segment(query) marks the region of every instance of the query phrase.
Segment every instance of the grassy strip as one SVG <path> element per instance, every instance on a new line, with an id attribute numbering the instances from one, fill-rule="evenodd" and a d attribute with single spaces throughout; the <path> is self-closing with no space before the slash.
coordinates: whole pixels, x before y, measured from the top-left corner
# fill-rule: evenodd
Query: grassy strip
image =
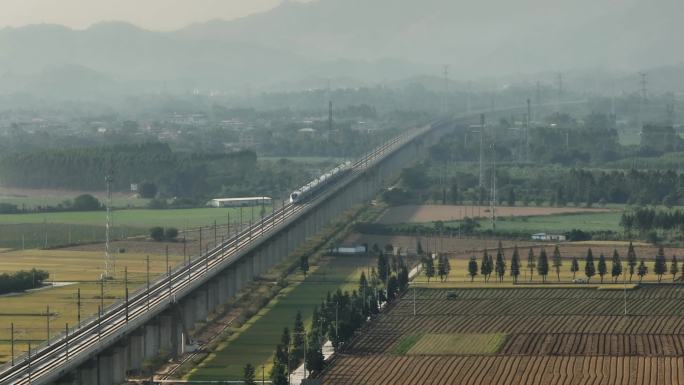
<path id="1" fill-rule="evenodd" d="M 266 306 L 253 315 L 242 325 L 238 328 L 229 329 L 222 340 L 198 367 L 187 374 L 186 378 L 192 380 L 241 379 L 244 364 L 265 365 L 265 370 L 269 371 L 270 360 L 283 328 L 292 326 L 296 312 L 301 310 L 306 324 L 310 323 L 310 315 L 313 307 L 319 304 L 327 293 L 338 289 L 347 290 L 356 288 L 359 272 L 375 261 L 365 257 L 342 257 L 338 258 L 324 257 L 326 249 L 342 241 L 350 232 L 354 221 L 371 219 L 378 216 L 385 207 L 379 206 L 370 207 L 357 207 L 349 211 L 343 218 L 303 245 L 289 256 L 286 263 L 278 266 L 272 271 L 268 273 L 269 277 L 277 278 L 286 284 Z M 307 278 L 297 272 L 299 259 L 303 255 L 308 255 L 312 268 Z"/>
<path id="2" fill-rule="evenodd" d="M 392 354 L 397 355 L 406 355 L 414 346 L 419 341 L 423 338 L 423 334 L 413 334 L 402 338 L 392 350 Z"/>
<path id="3" fill-rule="evenodd" d="M 488 355 L 497 353 L 508 339 L 508 335 L 504 333 L 490 333 L 486 334 L 470 333 L 459 333 L 455 334 L 425 334 L 404 354 L 413 355 Z"/>
<path id="4" fill-rule="evenodd" d="M 162 210 L 136 209 L 114 210 L 113 215 L 115 225 L 120 226 L 138 227 L 147 228 L 155 226 L 177 227 L 181 229 L 186 226 L 191 227 L 213 225 L 214 221 L 221 225 L 226 223 L 229 215 L 232 223 L 239 223 L 240 213 L 240 208 L 197 208 L 193 209 L 174 209 Z M 35 223 L 33 224 L 54 223 L 80 225 L 91 225 L 102 226 L 105 221 L 105 211 L 91 211 L 89 212 L 67 212 L 45 213 L 13 214 L 6 214 L 0 215 L 0 224 Z M 242 209 L 244 221 L 260 219 L 260 206 L 254 207 L 246 207 Z M 271 206 L 265 206 L 266 213 L 270 212 Z"/>

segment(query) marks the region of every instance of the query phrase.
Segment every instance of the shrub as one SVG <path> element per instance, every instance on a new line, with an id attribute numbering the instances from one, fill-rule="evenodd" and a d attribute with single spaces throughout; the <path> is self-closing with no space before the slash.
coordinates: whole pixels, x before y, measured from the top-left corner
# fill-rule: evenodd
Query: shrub
<path id="1" fill-rule="evenodd" d="M 140 195 L 140 197 L 145 198 L 151 199 L 156 197 L 158 190 L 157 186 L 153 183 L 148 181 L 141 183 L 138 190 Z"/>
<path id="2" fill-rule="evenodd" d="M 178 236 L 179 232 L 178 229 L 171 227 L 166 229 L 164 236 L 167 241 L 175 241 Z"/>
<path id="3" fill-rule="evenodd" d="M 164 229 L 161 227 L 154 227 L 150 229 L 150 238 L 155 241 L 160 242 L 164 240 L 165 236 Z"/>
<path id="4" fill-rule="evenodd" d="M 76 211 L 96 211 L 102 208 L 101 204 L 98 199 L 93 196 L 89 194 L 84 194 L 79 196 L 74 199 L 72 209 Z"/>
<path id="5" fill-rule="evenodd" d="M 152 209 L 167 209 L 168 207 L 167 201 L 164 199 L 153 199 L 147 204 L 147 208 Z"/>

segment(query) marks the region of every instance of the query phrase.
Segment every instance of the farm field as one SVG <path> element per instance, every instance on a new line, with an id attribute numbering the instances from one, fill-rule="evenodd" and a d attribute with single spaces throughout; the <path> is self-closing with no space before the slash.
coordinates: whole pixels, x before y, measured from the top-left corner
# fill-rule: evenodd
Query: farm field
<path id="1" fill-rule="evenodd" d="M 306 324 L 308 324 L 314 307 L 320 304 L 328 292 L 332 292 L 338 289 L 351 291 L 357 288 L 361 271 L 368 269 L 377 262 L 373 257 L 324 257 L 321 266 L 310 272 L 306 278 L 299 272 L 294 279 L 297 284 L 284 290 L 250 321 L 244 325 L 201 364 L 187 376 L 189 380 L 197 381 L 222 379 L 231 380 L 242 379 L 244 367 L 248 362 L 259 368 L 262 364 L 266 366 L 266 373 L 270 372 L 271 358 L 285 326 L 291 329 L 296 312 L 300 310 Z"/>
<path id="2" fill-rule="evenodd" d="M 26 248 L 47 248 L 70 244 L 79 244 L 97 242 L 103 242 L 105 237 L 105 211 L 73 212 L 16 214 L 0 214 L 0 247 L 19 249 Z M 157 226 L 172 227 L 179 229 L 213 226 L 215 222 L 225 230 L 229 215 L 232 226 L 240 222 L 240 208 L 200 208 L 194 209 L 160 210 L 135 209 L 114 211 L 112 233 L 114 238 L 122 238 L 149 234 L 149 228 Z M 247 223 L 253 217 L 254 221 L 260 218 L 260 207 L 242 209 L 242 222 Z M 270 212 L 271 207 L 267 206 L 265 211 Z"/>
<path id="3" fill-rule="evenodd" d="M 226 224 L 229 214 L 231 223 L 238 223 L 240 218 L 240 208 L 197 208 L 195 209 L 180 209 L 158 210 L 141 209 L 119 210 L 113 210 L 113 223 L 118 226 L 149 228 L 155 226 L 176 227 L 182 230 L 185 226 L 189 227 L 206 226 L 212 225 L 216 221 L 220 224 Z M 26 214 L 6 214 L 0 215 L 0 224 L 36 223 L 40 224 L 47 223 L 52 224 L 56 223 L 63 224 L 104 226 L 105 218 L 105 211 L 85 212 L 34 213 Z M 260 218 L 260 207 L 244 207 L 243 212 L 243 221 Z M 271 206 L 265 206 L 266 211 L 270 212 Z"/>
<path id="4" fill-rule="evenodd" d="M 470 287 L 483 285 L 483 276 L 477 275 L 471 284 L 467 270 L 467 262 L 474 255 L 479 265 L 485 248 L 495 256 L 499 240 L 492 239 L 460 238 L 456 237 L 396 236 L 368 235 L 355 233 L 351 235 L 345 240 L 345 244 L 367 244 L 372 247 L 375 243 L 382 249 L 388 244 L 392 244 L 396 251 L 400 249 L 402 255 L 415 253 L 419 240 L 424 250 L 433 252 L 448 253 L 450 262 L 451 272 L 446 283 L 440 283 L 438 277 L 431 278 L 429 285 L 436 287 L 452 287 L 457 286 Z M 600 254 L 605 254 L 608 272 L 604 279 L 605 284 L 609 284 L 611 280 L 611 259 L 614 248 L 620 253 L 624 272 L 628 272 L 626 258 L 629 242 L 619 241 L 585 241 L 581 242 L 566 242 L 558 245 L 562 256 L 562 264 L 559 278 L 556 274 L 554 267 L 550 266 L 546 284 L 558 283 L 558 279 L 567 284 L 572 281 L 573 275 L 570 270 L 572 257 L 577 257 L 580 269 L 574 278 L 587 279 L 584 275 L 584 261 L 588 248 L 592 249 L 595 266 L 597 266 Z M 502 240 L 507 270 L 503 283 L 498 283 L 493 274 L 487 286 L 496 287 L 513 285 L 510 273 L 510 261 L 514 246 L 518 245 L 521 261 L 521 269 L 519 279 L 519 284 L 531 282 L 535 285 L 542 282 L 535 268 L 531 273 L 527 267 L 527 256 L 530 246 L 538 258 L 542 247 L 546 250 L 550 265 L 555 243 Z M 642 279 L 646 282 L 657 281 L 657 277 L 653 272 L 654 257 L 658 251 L 657 247 L 650 244 L 635 242 L 634 247 L 638 260 L 644 259 L 649 273 Z M 681 276 L 684 257 L 684 248 L 665 247 L 666 262 L 669 267 L 672 255 L 677 255 L 680 265 L 680 272 L 677 277 Z M 414 284 L 427 285 L 427 278 L 423 273 L 414 279 Z M 593 284 L 600 284 L 600 278 L 598 274 L 589 281 Z M 663 282 L 671 281 L 673 277 L 669 274 L 663 274 Z M 639 280 L 636 274 L 632 278 L 633 283 Z M 622 285 L 622 275 L 617 284 Z"/>
<path id="5" fill-rule="evenodd" d="M 489 206 L 427 205 L 407 205 L 405 206 L 391 207 L 378 219 L 377 223 L 388 224 L 414 223 L 440 221 L 446 222 L 451 221 L 461 220 L 466 217 L 477 218 L 486 218 L 491 215 Z M 605 213 L 611 211 L 606 209 L 579 208 L 567 207 L 514 207 L 502 206 L 496 208 L 497 216 L 501 218 L 506 217 L 522 217 L 549 215 L 576 213 Z"/>
<path id="6" fill-rule="evenodd" d="M 485 248 L 489 249 L 496 248 L 499 240 L 493 239 L 463 238 L 446 236 L 441 237 L 437 236 L 417 236 L 399 235 L 395 236 L 379 235 L 373 235 L 354 233 L 349 236 L 345 241 L 346 244 L 367 244 L 371 247 L 376 244 L 382 249 L 388 244 L 392 245 L 397 249 L 401 248 L 401 254 L 403 255 L 415 253 L 419 241 L 425 251 L 429 251 L 444 252 L 455 255 L 466 255 L 469 253 L 476 253 L 477 256 Z M 539 242 L 523 241 L 514 241 L 502 240 L 503 247 L 511 248 L 517 244 L 520 247 L 527 247 L 540 244 Z"/>
<path id="7" fill-rule="evenodd" d="M 64 331 L 67 322 L 72 329 L 77 323 L 77 290 L 81 290 L 81 319 L 84 320 L 96 313 L 100 303 L 100 275 L 103 270 L 103 250 L 93 251 L 53 250 L 36 250 L 14 251 L 0 253 L 0 273 L 36 268 L 48 271 L 50 275 L 48 282 L 58 285 L 18 294 L 0 296 L 0 362 L 7 362 L 10 358 L 11 343 L 10 326 L 14 323 L 15 339 L 15 355 L 26 351 L 29 341 L 35 346 L 47 338 L 47 306 L 50 305 L 50 335 L 54 336 Z M 128 268 L 129 288 L 131 292 L 145 285 L 146 279 L 146 254 L 125 253 L 117 255 L 116 280 L 107 282 L 104 289 L 104 302 L 105 306 L 123 298 L 124 293 L 123 270 Z M 164 254 L 150 254 L 150 274 L 152 278 L 166 271 L 166 263 Z M 182 254 L 170 253 L 169 262 L 172 266 L 182 261 Z"/>
<path id="8" fill-rule="evenodd" d="M 323 384 L 558 384 L 684 384 L 684 295 L 684 285 L 665 285 L 646 285 L 624 292 L 584 287 L 580 288 L 432 289 L 415 289 L 415 315 L 412 289 L 363 329 L 333 360 L 322 376 Z M 457 341 L 467 339 L 473 344 L 461 350 L 458 343 L 442 348 L 447 340 Z M 627 297 L 627 315 L 623 315 L 625 293 Z M 417 335 L 434 337 L 413 338 Z"/>
<path id="9" fill-rule="evenodd" d="M 618 211 L 612 211 L 608 212 L 584 212 L 580 213 L 547 215 L 524 217 L 514 217 L 516 216 L 505 217 L 499 216 L 496 223 L 496 232 L 525 232 L 534 233 L 538 232 L 559 233 L 563 234 L 574 229 L 579 229 L 586 232 L 597 231 L 612 231 L 620 233 L 624 230 L 619 225 L 622 213 Z M 487 220 L 480 221 L 481 229 L 486 229 L 491 228 L 491 221 Z"/>
<path id="10" fill-rule="evenodd" d="M 83 194 L 91 194 L 103 202 L 106 198 L 106 191 L 100 191 L 96 192 L 90 191 L 70 191 L 51 189 L 29 189 L 5 187 L 0 187 L 0 203 L 7 203 L 14 204 L 21 208 L 34 209 L 40 206 L 55 206 L 67 200 L 72 200 L 76 197 Z M 144 207 L 150 201 L 147 199 L 139 198 L 133 194 L 119 193 L 112 193 L 112 205 L 119 208 L 126 207 Z"/>
<path id="11" fill-rule="evenodd" d="M 595 267 L 597 267 L 600 254 L 604 254 L 606 258 L 607 272 L 603 283 L 609 286 L 612 280 L 611 271 L 612 264 L 611 259 L 614 248 L 620 254 L 623 266 L 623 271 L 627 276 L 619 276 L 617 284 L 622 285 L 624 279 L 629 281 L 628 270 L 626 259 L 628 243 L 624 242 L 577 242 L 560 244 L 559 249 L 563 258 L 559 276 L 556 274 L 554 266 L 550 266 L 546 284 L 563 283 L 571 283 L 574 278 L 587 279 L 584 272 L 585 258 L 588 248 L 592 249 Z M 468 261 L 474 255 L 479 265 L 483 254 L 483 250 L 472 250 L 468 253 L 450 254 L 451 273 L 448 278 L 448 282 L 440 283 L 438 277 L 432 278 L 429 285 L 444 286 L 482 284 L 484 279 L 481 275 L 477 275 L 472 283 L 468 272 Z M 552 257 L 555 244 L 543 244 L 531 246 L 519 247 L 519 251 L 521 262 L 521 269 L 518 283 L 534 283 L 538 284 L 542 281 L 536 269 L 527 269 L 527 255 L 530 247 L 533 248 L 535 256 L 539 256 L 543 246 L 548 256 L 550 265 L 552 265 Z M 658 278 L 654 273 L 654 266 L 655 258 L 658 248 L 652 245 L 636 243 L 634 247 L 638 260 L 644 259 L 649 272 L 643 277 L 644 282 L 656 282 Z M 487 285 L 494 287 L 513 284 L 510 274 L 510 261 L 513 250 L 510 242 L 503 242 L 507 271 L 502 283 L 497 283 L 493 273 L 490 281 Z M 664 248 L 666 262 L 669 267 L 671 255 L 677 255 L 681 261 L 684 256 L 684 248 Z M 570 270 L 572 257 L 578 257 L 579 270 L 574 277 Z M 428 284 L 427 276 L 422 274 L 413 279 L 416 284 Z M 589 282 L 593 284 L 602 283 L 598 273 Z M 672 275 L 665 273 L 662 278 L 663 282 L 672 281 Z M 488 248 L 488 253 L 496 255 L 496 246 Z M 632 282 L 637 282 L 639 278 L 636 274 L 632 278 Z M 680 271 L 677 278 L 682 276 Z"/>

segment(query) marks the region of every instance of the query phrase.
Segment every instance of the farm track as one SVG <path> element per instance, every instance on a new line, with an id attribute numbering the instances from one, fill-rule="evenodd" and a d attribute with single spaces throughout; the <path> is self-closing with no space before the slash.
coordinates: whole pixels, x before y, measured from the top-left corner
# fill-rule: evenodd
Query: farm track
<path id="1" fill-rule="evenodd" d="M 446 290 L 416 289 L 416 316 L 413 315 L 413 292 L 393 304 L 384 313 L 365 326 L 333 361 L 322 377 L 325 384 L 371 384 L 375 385 L 392 384 L 461 384 L 468 385 L 507 384 L 619 385 L 684 384 L 684 286 L 654 285 L 628 291 L 628 316 L 624 315 L 624 291 L 600 290 L 590 288 L 466 289 Z M 507 337 L 500 349 L 492 354 L 429 354 L 398 356 L 392 353 L 398 344 L 407 336 L 425 334 L 472 334 L 506 333 Z M 456 292 L 456 299 L 446 299 L 448 292 Z"/>

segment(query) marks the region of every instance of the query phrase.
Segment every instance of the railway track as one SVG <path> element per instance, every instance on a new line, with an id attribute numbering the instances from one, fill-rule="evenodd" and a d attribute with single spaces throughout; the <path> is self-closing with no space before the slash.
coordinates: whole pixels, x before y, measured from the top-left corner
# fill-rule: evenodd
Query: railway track
<path id="1" fill-rule="evenodd" d="M 347 175 L 322 189 L 309 199 L 296 204 L 288 203 L 211 250 L 173 269 L 150 285 L 150 289 L 144 288 L 134 293 L 127 302 L 119 302 L 106 309 L 100 317 L 92 317 L 67 334 L 55 338 L 21 357 L 15 358 L 15 365 L 7 364 L 0 368 L 0 385 L 46 384 L 66 374 L 82 363 L 95 356 L 107 347 L 130 332 L 142 326 L 155 316 L 194 290 L 214 275 L 239 259 L 243 252 L 283 229 L 332 195 L 340 188 L 349 184 L 360 175 L 408 142 L 430 130 L 431 126 L 426 126 L 394 138 L 373 150 L 352 164 L 351 170 Z"/>

